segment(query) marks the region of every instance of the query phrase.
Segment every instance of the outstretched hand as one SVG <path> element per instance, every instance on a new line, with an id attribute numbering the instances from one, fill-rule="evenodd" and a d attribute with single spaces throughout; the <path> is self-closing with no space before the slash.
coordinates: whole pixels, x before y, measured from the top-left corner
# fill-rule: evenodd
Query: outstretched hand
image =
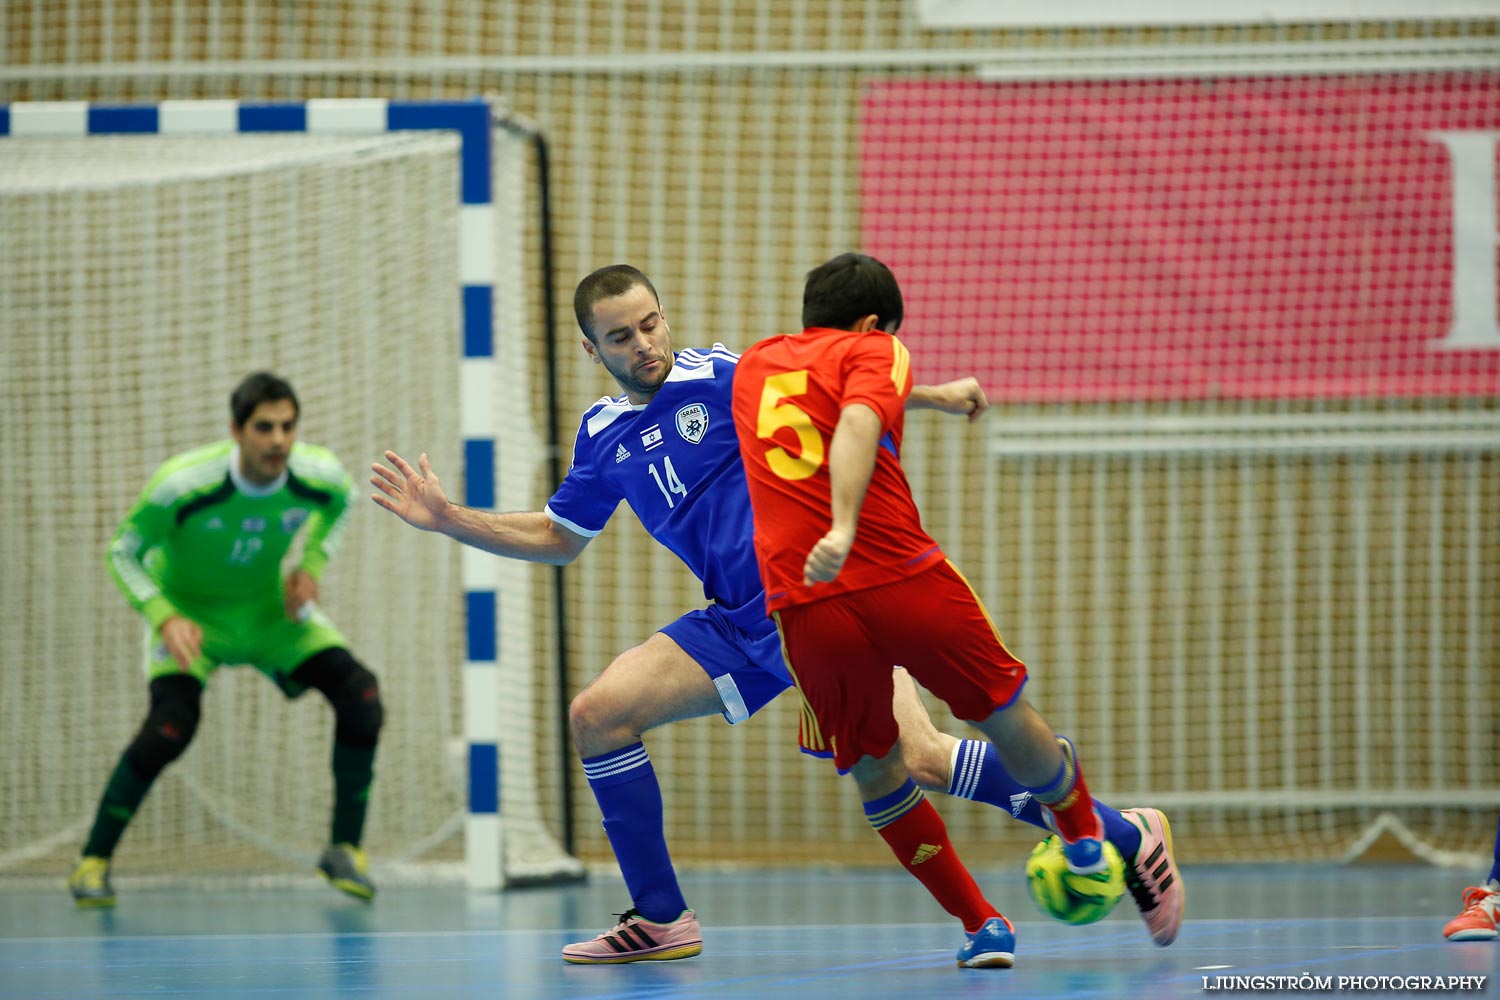
<path id="1" fill-rule="evenodd" d="M 395 452 L 388 450 L 383 453 L 394 469 L 377 462 L 371 465 L 373 473 L 370 482 L 382 492 L 371 494 L 371 499 L 378 505 L 396 515 L 410 525 L 425 531 L 438 531 L 445 520 L 450 503 L 425 453 L 419 455 L 420 473 Z"/>

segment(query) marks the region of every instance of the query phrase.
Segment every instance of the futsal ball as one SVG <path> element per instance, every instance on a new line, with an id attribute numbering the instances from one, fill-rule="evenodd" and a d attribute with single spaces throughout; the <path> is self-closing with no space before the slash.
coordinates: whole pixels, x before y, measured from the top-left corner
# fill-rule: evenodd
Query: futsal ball
<path id="1" fill-rule="evenodd" d="M 1027 888 L 1032 900 L 1043 913 L 1063 922 L 1075 925 L 1087 925 L 1101 920 L 1111 912 L 1124 894 L 1124 862 L 1117 848 L 1106 841 L 1104 847 L 1107 869 L 1094 875 L 1078 875 L 1069 870 L 1060 838 L 1054 835 L 1040 841 L 1032 851 L 1026 863 Z"/>

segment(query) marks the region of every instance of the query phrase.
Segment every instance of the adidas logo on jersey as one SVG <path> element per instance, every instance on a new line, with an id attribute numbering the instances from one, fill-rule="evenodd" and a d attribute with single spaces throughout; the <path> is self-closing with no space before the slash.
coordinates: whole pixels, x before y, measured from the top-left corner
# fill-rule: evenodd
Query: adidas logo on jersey
<path id="1" fill-rule="evenodd" d="M 939 854 L 942 849 L 940 845 L 933 845 L 923 843 L 918 849 L 909 864 L 913 866 L 921 864 L 931 859 Z"/>
<path id="2" fill-rule="evenodd" d="M 625 448 L 623 444 L 620 444 L 615 454 L 615 462 L 618 464 L 624 461 L 630 457 L 630 452 Z"/>

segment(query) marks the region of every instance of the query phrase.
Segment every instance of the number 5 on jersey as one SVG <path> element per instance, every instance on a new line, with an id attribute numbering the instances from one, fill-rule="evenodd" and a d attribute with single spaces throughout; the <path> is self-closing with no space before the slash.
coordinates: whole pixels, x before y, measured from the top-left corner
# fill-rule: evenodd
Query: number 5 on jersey
<path id="1" fill-rule="evenodd" d="M 783 479 L 795 481 L 809 478 L 822 466 L 825 456 L 824 440 L 807 413 L 787 398 L 807 394 L 808 370 L 798 370 L 770 376 L 764 382 L 757 418 L 757 438 L 769 441 L 778 429 L 789 428 L 796 434 L 801 454 L 793 456 L 779 445 L 766 451 L 767 463 L 774 474 Z"/>

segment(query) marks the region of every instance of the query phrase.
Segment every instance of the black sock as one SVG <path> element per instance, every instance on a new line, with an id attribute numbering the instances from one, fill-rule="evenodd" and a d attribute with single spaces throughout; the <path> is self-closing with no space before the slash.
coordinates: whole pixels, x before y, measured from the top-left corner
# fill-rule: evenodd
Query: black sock
<path id="1" fill-rule="evenodd" d="M 357 748 L 335 741 L 333 750 L 334 800 L 331 841 L 357 846 L 361 843 L 373 773 L 375 747 Z"/>
<path id="2" fill-rule="evenodd" d="M 84 856 L 111 857 L 120 839 L 152 785 L 152 781 L 140 778 L 123 756 L 111 776 L 103 793 L 89 837 L 83 851 Z"/>

